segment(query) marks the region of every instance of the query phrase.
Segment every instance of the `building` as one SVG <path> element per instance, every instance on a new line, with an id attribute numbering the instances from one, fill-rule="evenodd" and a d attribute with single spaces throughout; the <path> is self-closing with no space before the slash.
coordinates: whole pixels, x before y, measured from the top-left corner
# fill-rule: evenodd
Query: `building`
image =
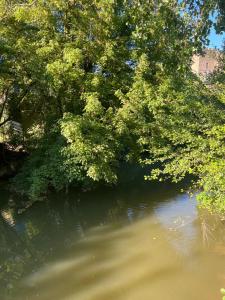
<path id="1" fill-rule="evenodd" d="M 194 55 L 192 61 L 192 71 L 201 77 L 205 78 L 210 74 L 214 72 L 219 66 L 220 55 L 220 51 L 215 49 L 205 49 L 203 55 Z"/>

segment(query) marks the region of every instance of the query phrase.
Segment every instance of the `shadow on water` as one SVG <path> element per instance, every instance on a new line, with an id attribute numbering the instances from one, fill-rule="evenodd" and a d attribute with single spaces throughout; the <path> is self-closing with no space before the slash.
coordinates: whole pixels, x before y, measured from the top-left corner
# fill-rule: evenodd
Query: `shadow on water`
<path id="1" fill-rule="evenodd" d="M 146 299 L 195 300 L 199 299 L 210 300 L 219 299 L 219 288 L 223 286 L 225 281 L 224 274 L 224 226 L 215 218 L 196 209 L 195 200 L 190 200 L 187 194 L 181 194 L 180 189 L 188 185 L 159 184 L 144 182 L 139 173 L 132 173 L 133 177 L 116 187 L 105 187 L 83 193 L 72 190 L 67 194 L 62 193 L 52 194 L 46 202 L 38 203 L 21 215 L 5 204 L 2 206 L 0 218 L 0 291 L 1 299 L 23 300 L 27 299 L 56 300 L 62 299 L 89 300 L 107 300 L 114 299 L 119 300 Z M 6 201 L 9 197 L 9 193 L 1 194 Z M 203 240 L 208 233 L 207 243 Z M 124 170 L 129 174 L 129 170 Z"/>

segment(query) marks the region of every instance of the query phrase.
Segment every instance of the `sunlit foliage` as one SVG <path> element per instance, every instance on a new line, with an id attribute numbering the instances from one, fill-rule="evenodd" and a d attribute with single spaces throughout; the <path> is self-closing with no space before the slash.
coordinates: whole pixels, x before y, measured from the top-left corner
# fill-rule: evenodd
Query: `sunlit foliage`
<path id="1" fill-rule="evenodd" d="M 16 180 L 16 189 L 34 199 L 38 199 L 51 187 L 58 190 L 66 188 L 71 184 L 88 185 L 98 182 L 115 183 L 117 179 L 117 169 L 121 161 L 136 162 L 143 164 L 153 164 L 160 161 L 161 167 L 153 171 L 151 178 L 158 178 L 167 175 L 177 181 L 189 174 L 196 175 L 204 192 L 200 197 L 204 197 L 206 203 L 212 203 L 223 210 L 223 152 L 224 111 L 223 94 L 207 87 L 191 74 L 190 67 L 193 53 L 201 50 L 211 25 L 209 18 L 210 13 L 216 6 L 216 2 L 204 1 L 200 3 L 189 1 L 92 0 L 5 1 L 1 0 L 0 11 L 0 91 L 1 95 L 0 128 L 4 128 L 10 120 L 22 123 L 24 133 L 23 142 L 30 153 L 30 157 Z"/>

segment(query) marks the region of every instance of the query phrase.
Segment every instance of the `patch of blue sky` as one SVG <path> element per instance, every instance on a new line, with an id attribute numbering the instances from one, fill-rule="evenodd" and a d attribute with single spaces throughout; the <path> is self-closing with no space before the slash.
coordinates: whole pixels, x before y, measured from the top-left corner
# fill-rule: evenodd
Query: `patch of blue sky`
<path id="1" fill-rule="evenodd" d="M 217 34 L 214 28 L 211 29 L 208 39 L 209 37 L 209 43 L 208 48 L 213 48 L 222 49 L 223 46 L 225 41 L 225 33 L 221 34 Z"/>
<path id="2" fill-rule="evenodd" d="M 219 34 L 217 34 L 214 28 L 214 26 L 211 27 L 210 33 L 208 37 L 209 39 L 209 43 L 208 48 L 213 48 L 222 49 L 225 41 L 225 33 Z M 217 16 L 217 12 L 210 17 L 215 24 Z"/>

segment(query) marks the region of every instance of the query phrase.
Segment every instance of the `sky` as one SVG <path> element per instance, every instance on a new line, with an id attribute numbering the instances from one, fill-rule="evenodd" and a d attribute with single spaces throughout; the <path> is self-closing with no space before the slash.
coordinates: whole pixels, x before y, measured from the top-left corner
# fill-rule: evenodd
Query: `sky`
<path id="1" fill-rule="evenodd" d="M 225 34 L 220 35 L 216 34 L 215 30 L 213 29 L 215 28 L 212 28 L 209 36 L 210 43 L 208 47 L 210 48 L 214 48 L 216 47 L 217 49 L 221 49 L 224 41 L 225 41 Z"/>
<path id="2" fill-rule="evenodd" d="M 209 35 L 209 39 L 210 43 L 208 47 L 211 48 L 223 49 L 222 48 L 222 47 L 225 41 L 225 33 L 221 34 L 222 35 L 216 34 L 215 28 L 214 30 L 214 26 L 213 24 Z M 218 14 L 217 12 L 213 14 L 212 13 L 211 17 L 210 17 L 213 23 L 216 23 L 216 19 L 217 19 Z"/>

